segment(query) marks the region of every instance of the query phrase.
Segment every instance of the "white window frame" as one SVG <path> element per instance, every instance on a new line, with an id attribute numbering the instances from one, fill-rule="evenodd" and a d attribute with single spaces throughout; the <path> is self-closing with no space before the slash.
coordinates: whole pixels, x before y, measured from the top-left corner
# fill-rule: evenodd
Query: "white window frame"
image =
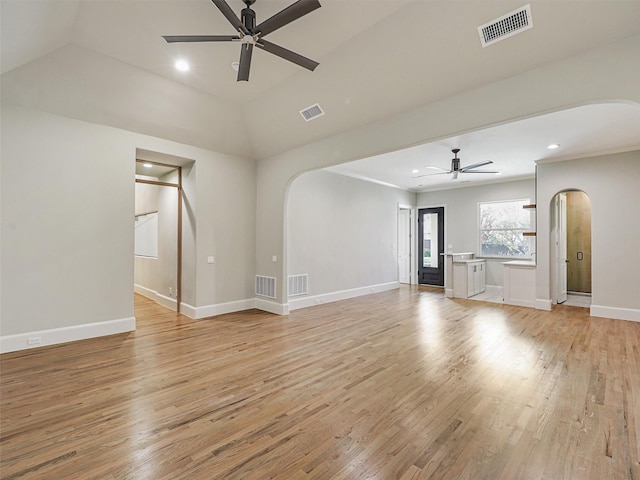
<path id="1" fill-rule="evenodd" d="M 530 204 L 531 202 L 530 198 L 521 198 L 519 199 L 509 199 L 479 202 L 478 201 L 477 214 L 477 257 L 484 258 L 513 259 L 532 259 L 531 255 L 533 251 L 533 246 L 530 237 L 525 237 L 525 241 L 529 243 L 529 253 L 526 255 L 488 255 L 482 253 L 482 234 L 484 230 L 481 227 L 481 208 L 483 205 L 512 203 L 521 203 L 524 205 Z M 533 224 L 533 212 L 530 210 L 530 217 L 529 226 L 524 228 L 502 229 L 486 229 L 489 230 L 512 231 L 530 231 Z"/>

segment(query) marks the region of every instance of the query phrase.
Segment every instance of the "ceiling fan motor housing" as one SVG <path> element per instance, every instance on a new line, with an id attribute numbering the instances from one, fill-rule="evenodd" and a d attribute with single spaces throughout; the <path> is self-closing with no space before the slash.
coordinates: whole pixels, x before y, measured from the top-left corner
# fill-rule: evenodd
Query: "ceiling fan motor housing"
<path id="1" fill-rule="evenodd" d="M 253 31 L 256 25 L 256 17 L 255 13 L 252 9 L 247 6 L 247 8 L 242 9 L 241 14 L 242 22 L 249 32 Z"/>
<path id="2" fill-rule="evenodd" d="M 451 172 L 456 172 L 460 171 L 460 160 L 457 155 L 460 150 L 459 148 L 454 148 L 456 149 L 452 149 L 452 153 L 454 153 L 454 157 L 452 160 Z"/>

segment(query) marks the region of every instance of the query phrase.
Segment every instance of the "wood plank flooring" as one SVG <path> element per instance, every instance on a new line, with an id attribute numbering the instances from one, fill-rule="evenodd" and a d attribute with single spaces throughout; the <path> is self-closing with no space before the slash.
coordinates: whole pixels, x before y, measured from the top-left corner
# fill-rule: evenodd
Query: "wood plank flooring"
<path id="1" fill-rule="evenodd" d="M 137 332 L 1 355 L 0 479 L 191 479 L 293 480 L 324 479 L 494 479 L 640 479 L 640 323 L 588 317 L 588 309 L 560 306 L 550 312 L 482 302 L 443 298 L 441 290 L 405 286 L 401 289 L 300 310 L 283 317 L 252 311 L 195 321 L 169 311 L 141 297 L 136 297 Z"/>

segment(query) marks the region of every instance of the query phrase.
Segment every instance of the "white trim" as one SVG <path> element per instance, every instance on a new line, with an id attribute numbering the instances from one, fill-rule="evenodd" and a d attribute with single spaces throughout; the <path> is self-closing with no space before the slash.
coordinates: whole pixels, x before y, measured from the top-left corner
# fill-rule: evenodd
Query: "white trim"
<path id="1" fill-rule="evenodd" d="M 24 333 L 0 337 L 0 353 L 4 353 L 75 341 L 133 331 L 136 329 L 136 321 L 134 316 L 126 318 L 58 328 Z M 30 338 L 32 340 L 37 339 L 37 343 L 29 343 Z"/>
<path id="2" fill-rule="evenodd" d="M 163 295 L 154 290 L 148 288 L 138 284 L 134 284 L 134 292 L 139 294 L 165 307 L 176 311 L 177 307 L 177 300 L 173 298 Z"/>
<path id="3" fill-rule="evenodd" d="M 192 319 L 197 320 L 224 314 L 248 310 L 253 308 L 258 309 L 279 315 L 287 315 L 289 311 L 288 305 L 276 303 L 265 298 L 257 298 L 247 299 L 236 301 L 197 307 L 181 302 L 181 313 Z"/>
<path id="4" fill-rule="evenodd" d="M 401 286 L 398 281 L 391 282 L 352 289 L 305 297 L 306 298 L 294 299 L 289 301 L 289 310 L 291 311 L 316 305 L 338 301 L 390 290 L 397 289 Z"/>
<path id="5" fill-rule="evenodd" d="M 448 298 L 454 298 L 454 292 L 453 288 L 445 288 L 445 297 Z"/>
<path id="6" fill-rule="evenodd" d="M 590 310 L 590 315 L 596 317 L 600 317 L 639 322 L 640 322 L 640 309 L 635 309 L 615 307 L 596 305 L 591 305 Z"/>
<path id="7" fill-rule="evenodd" d="M 180 307 L 180 313 L 192 319 L 196 319 L 197 317 L 197 307 L 195 307 L 189 304 L 184 303 L 186 302 L 181 302 Z"/>
<path id="8" fill-rule="evenodd" d="M 287 315 L 290 309 L 288 304 L 280 304 L 269 300 L 265 298 L 255 298 L 254 301 L 255 303 L 253 308 L 254 308 L 279 315 Z"/>
<path id="9" fill-rule="evenodd" d="M 252 309 L 255 308 L 255 299 L 246 299 L 242 300 L 196 307 L 189 306 L 192 310 L 191 312 L 194 316 L 187 315 L 194 319 L 201 319 L 214 316 L 219 315 Z"/>
<path id="10" fill-rule="evenodd" d="M 552 300 L 550 299 L 540 299 L 536 298 L 534 307 L 539 310 L 551 311 L 552 309 Z"/>
<path id="11" fill-rule="evenodd" d="M 508 301 L 504 301 L 505 306 L 506 305 L 511 305 L 530 308 L 536 308 L 536 301 L 534 300 L 529 300 L 513 299 Z"/>

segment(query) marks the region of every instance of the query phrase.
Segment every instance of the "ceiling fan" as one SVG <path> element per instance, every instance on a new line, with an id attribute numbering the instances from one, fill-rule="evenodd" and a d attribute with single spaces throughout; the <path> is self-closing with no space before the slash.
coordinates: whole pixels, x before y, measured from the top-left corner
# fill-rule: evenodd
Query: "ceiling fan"
<path id="1" fill-rule="evenodd" d="M 451 168 L 448 170 L 440 167 L 430 166 L 425 168 L 441 170 L 443 172 L 421 175 L 412 178 L 417 178 L 427 176 L 447 174 L 452 174 L 452 179 L 457 179 L 459 173 L 487 173 L 498 174 L 502 172 L 495 170 L 476 170 L 477 168 L 494 163 L 489 160 L 462 167 L 460 165 L 460 160 L 457 155 L 461 149 L 458 148 L 452 149 L 452 153 L 454 153 L 454 157 L 451 161 Z"/>
<path id="2" fill-rule="evenodd" d="M 236 15 L 225 0 L 211 0 L 238 32 L 238 35 L 184 35 L 162 36 L 168 43 L 187 42 L 230 42 L 237 41 L 241 42 L 241 51 L 238 72 L 237 81 L 248 81 L 253 47 L 255 46 L 277 56 L 313 71 L 320 64 L 316 62 L 264 39 L 266 35 L 321 7 L 319 0 L 299 0 L 257 25 L 255 12 L 250 8 L 256 0 L 243 0 L 247 7 L 241 10 L 241 19 Z"/>

